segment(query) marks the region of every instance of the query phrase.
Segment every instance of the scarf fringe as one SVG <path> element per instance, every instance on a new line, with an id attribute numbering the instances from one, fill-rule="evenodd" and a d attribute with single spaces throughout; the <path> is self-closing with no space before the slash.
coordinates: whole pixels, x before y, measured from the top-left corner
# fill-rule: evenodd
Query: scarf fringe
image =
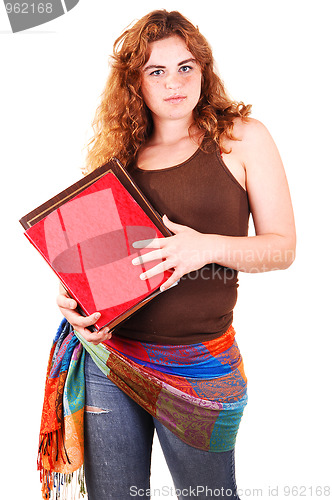
<path id="1" fill-rule="evenodd" d="M 67 454 L 61 433 L 59 430 L 41 435 L 39 445 L 37 463 L 37 468 L 40 472 L 40 479 L 42 486 L 42 496 L 43 500 L 76 500 L 82 497 L 86 494 L 86 490 L 84 470 L 84 464 L 75 471 L 67 473 L 55 472 L 59 465 L 63 467 L 66 463 L 70 468 L 71 463 Z"/>
<path id="2" fill-rule="evenodd" d="M 38 452 L 37 463 L 38 470 L 42 471 L 42 469 L 50 470 L 54 470 L 57 464 L 71 464 L 71 463 L 66 450 L 62 433 L 58 430 L 52 432 L 41 434 L 40 436 Z"/>
<path id="3" fill-rule="evenodd" d="M 72 473 L 65 473 L 51 472 L 45 469 L 41 469 L 40 473 L 40 477 L 42 485 L 42 496 L 43 500 L 75 500 L 84 497 L 87 493 L 86 489 L 84 469 L 84 464 L 78 470 Z"/>

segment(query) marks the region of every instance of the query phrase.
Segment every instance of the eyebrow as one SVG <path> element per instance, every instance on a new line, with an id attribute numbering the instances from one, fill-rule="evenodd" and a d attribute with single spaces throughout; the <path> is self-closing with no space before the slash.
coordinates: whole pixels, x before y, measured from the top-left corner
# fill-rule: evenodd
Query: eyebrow
<path id="1" fill-rule="evenodd" d="M 150 70 L 154 68 L 155 69 L 165 69 L 166 67 L 162 65 L 149 65 L 143 69 L 144 72 Z M 196 63 L 196 61 L 194 58 L 190 58 L 180 62 L 179 64 L 178 62 L 178 67 L 184 65 L 182 64 L 186 64 L 190 62 L 192 63 Z"/>

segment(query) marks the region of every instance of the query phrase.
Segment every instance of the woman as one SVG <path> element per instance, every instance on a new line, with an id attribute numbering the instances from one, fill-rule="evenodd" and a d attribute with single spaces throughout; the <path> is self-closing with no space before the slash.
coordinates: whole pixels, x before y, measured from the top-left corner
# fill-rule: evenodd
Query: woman
<path id="1" fill-rule="evenodd" d="M 132 356 L 138 366 L 145 366 L 151 375 L 166 381 L 176 389 L 183 380 L 190 381 L 190 389 L 181 387 L 182 395 L 192 396 L 203 405 L 210 399 L 215 405 L 222 400 L 225 411 L 217 418 L 227 420 L 227 425 L 221 428 L 221 436 L 212 436 L 209 449 L 202 446 L 198 437 L 190 440 L 180 433 L 174 418 L 156 418 L 145 403 L 139 405 L 100 371 L 90 355 L 86 354 L 85 469 L 89 499 L 149 498 L 149 480 L 152 437 L 156 429 L 180 499 L 191 495 L 201 499 L 213 496 L 237 498 L 234 470 L 234 442 L 246 399 L 246 380 L 231 324 L 237 291 L 237 272 L 260 272 L 290 267 L 295 255 L 295 228 L 290 196 L 282 163 L 274 142 L 263 124 L 249 117 L 251 107 L 230 100 L 221 81 L 214 71 L 211 50 L 206 40 L 192 24 L 177 12 L 154 11 L 141 19 L 115 41 L 112 68 L 95 121 L 95 135 L 87 160 L 87 171 L 91 171 L 112 156 L 119 158 L 158 211 L 163 214 L 163 222 L 174 235 L 158 240 L 136 242 L 135 247 L 152 249 L 139 258 L 133 259 L 133 265 L 151 263 L 140 279 L 147 279 L 167 269 L 174 271 L 164 285 L 165 291 L 112 333 L 106 328 L 94 334 L 87 328 L 99 318 L 99 312 L 84 318 L 76 311 L 77 303 L 61 288 L 57 301 L 61 311 L 81 339 L 91 345 L 103 344 Z M 248 238 L 248 218 L 251 211 L 257 235 Z M 241 387 L 240 396 L 227 400 L 226 393 L 234 389 L 231 384 Z M 143 360 L 137 346 L 150 353 L 149 362 Z M 229 381 L 236 371 L 241 373 L 241 380 Z M 207 387 L 219 387 L 210 398 Z M 235 406 L 238 412 L 228 418 Z M 202 412 L 201 423 L 208 417 Z"/>

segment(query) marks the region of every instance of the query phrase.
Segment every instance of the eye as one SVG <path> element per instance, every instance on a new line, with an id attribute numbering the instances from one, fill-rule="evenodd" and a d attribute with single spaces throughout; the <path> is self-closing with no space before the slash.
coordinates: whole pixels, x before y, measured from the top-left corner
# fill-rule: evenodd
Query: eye
<path id="1" fill-rule="evenodd" d="M 188 72 L 193 69 L 191 66 L 185 65 L 186 66 L 181 66 L 179 69 L 180 72 Z"/>
<path id="2" fill-rule="evenodd" d="M 161 69 L 157 69 L 150 73 L 150 76 L 160 76 L 162 74 L 163 70 Z"/>

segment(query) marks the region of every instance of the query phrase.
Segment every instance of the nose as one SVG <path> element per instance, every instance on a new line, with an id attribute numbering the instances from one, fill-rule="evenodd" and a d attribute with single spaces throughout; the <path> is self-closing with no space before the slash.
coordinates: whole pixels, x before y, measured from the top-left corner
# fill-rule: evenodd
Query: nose
<path id="1" fill-rule="evenodd" d="M 179 73 L 172 74 L 174 73 L 169 73 L 171 74 L 167 75 L 166 82 L 166 88 L 171 89 L 179 89 L 181 86 L 181 79 L 180 75 L 177 74 Z"/>

